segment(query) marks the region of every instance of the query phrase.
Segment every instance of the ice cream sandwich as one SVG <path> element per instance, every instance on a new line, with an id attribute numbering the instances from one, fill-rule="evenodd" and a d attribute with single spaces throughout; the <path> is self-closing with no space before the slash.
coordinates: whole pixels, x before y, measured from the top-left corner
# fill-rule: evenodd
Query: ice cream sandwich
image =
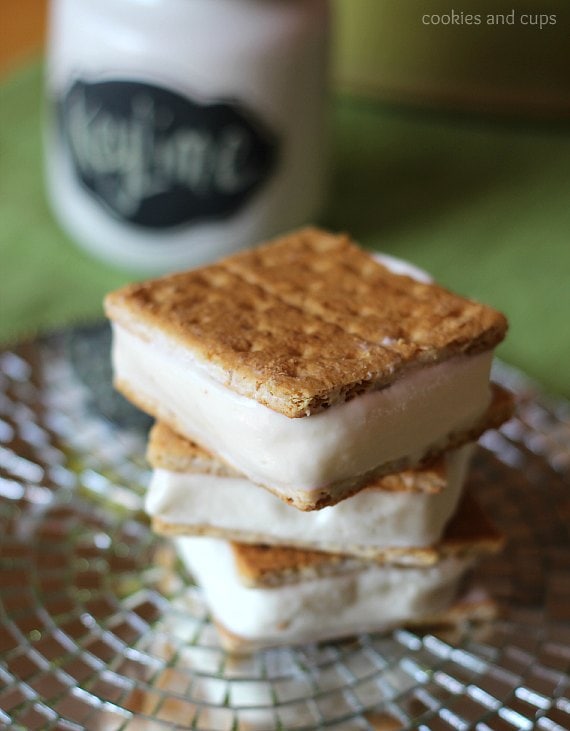
<path id="1" fill-rule="evenodd" d="M 269 492 L 260 488 L 216 458 L 159 423 L 151 431 L 148 456 L 154 469 L 144 506 L 152 521 L 153 530 L 163 536 L 202 535 L 249 543 L 261 543 L 370 557 L 403 555 L 421 563 L 429 562 L 430 554 L 424 551 L 410 556 L 408 549 L 426 547 L 438 542 L 459 501 L 472 449 L 471 445 L 448 453 L 428 467 L 379 478 L 374 483 L 351 498 L 318 511 L 304 512 L 295 509 Z"/>
<path id="2" fill-rule="evenodd" d="M 151 431 L 147 455 L 154 469 L 146 498 L 146 511 L 151 517 L 154 531 L 163 535 L 205 535 L 250 543 L 284 544 L 303 548 L 373 557 L 379 554 L 406 554 L 406 548 L 430 546 L 438 541 L 459 500 L 472 449 L 472 444 L 448 452 L 423 467 L 378 478 L 350 499 L 318 511 L 304 512 L 296 510 L 266 490 L 262 490 L 223 461 L 173 431 L 163 423 L 157 423 Z M 495 396 L 481 425 L 496 424 L 510 413 L 510 395 L 495 386 Z"/>
<path id="3" fill-rule="evenodd" d="M 180 557 L 203 590 L 226 649 L 238 652 L 248 652 L 268 646 L 318 641 L 366 632 L 385 630 L 398 625 L 444 622 L 446 615 L 456 619 L 460 604 L 452 609 L 463 577 L 478 556 L 499 550 L 503 541 L 501 534 L 490 524 L 475 501 L 466 496 L 437 548 L 438 560 L 428 567 L 409 567 L 291 548 L 245 545 L 204 537 L 181 537 L 174 540 Z M 483 614 L 489 608 L 482 604 Z"/>
<path id="4" fill-rule="evenodd" d="M 125 287 L 106 297 L 106 310 L 114 329 L 113 361 L 116 387 L 144 410 L 228 463 L 251 481 L 267 487 L 302 510 L 312 510 L 351 496 L 376 477 L 413 467 L 471 437 L 491 402 L 489 375 L 493 349 L 503 339 L 507 326 L 505 318 L 494 310 L 384 266 L 345 237 L 311 228 L 296 232 L 260 248 L 230 257 L 210 266 Z"/>

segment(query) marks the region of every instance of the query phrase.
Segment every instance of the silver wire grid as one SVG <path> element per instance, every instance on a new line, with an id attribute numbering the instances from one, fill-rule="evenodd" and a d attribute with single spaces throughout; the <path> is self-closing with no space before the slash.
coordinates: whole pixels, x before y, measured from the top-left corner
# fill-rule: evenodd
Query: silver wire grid
<path id="1" fill-rule="evenodd" d="M 498 621 L 423 634 L 402 630 L 334 643 L 268 650 L 240 660 L 222 652 L 201 597 L 166 545 L 151 534 L 142 511 L 142 497 L 148 476 L 143 457 L 145 424 L 111 391 L 108 365 L 108 333 L 102 325 L 71 330 L 15 347 L 0 354 L 0 727 L 19 729 L 106 730 L 200 729 L 204 731 L 255 731 L 316 729 L 393 731 L 397 729 L 448 730 L 570 729 L 570 405 L 546 400 L 525 377 L 502 366 L 495 376 L 518 394 L 518 415 L 499 432 L 487 434 L 477 458 L 472 479 L 480 499 L 509 538 L 505 552 L 481 565 L 476 580 L 490 591 L 503 609 Z"/>

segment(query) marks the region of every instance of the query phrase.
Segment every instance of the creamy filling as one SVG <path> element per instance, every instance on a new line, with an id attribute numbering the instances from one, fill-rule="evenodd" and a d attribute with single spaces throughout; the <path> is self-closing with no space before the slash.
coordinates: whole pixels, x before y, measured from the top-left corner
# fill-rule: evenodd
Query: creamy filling
<path id="1" fill-rule="evenodd" d="M 176 546 L 182 560 L 203 589 L 212 614 L 226 629 L 243 638 L 271 643 L 313 641 L 368 631 L 376 631 L 435 614 L 449 605 L 456 595 L 459 580 L 471 564 L 469 559 L 448 558 L 429 568 L 399 568 L 374 565 L 364 569 L 272 588 L 247 588 L 240 581 L 229 544 L 224 541 L 200 537 L 176 538 Z"/>
<path id="2" fill-rule="evenodd" d="M 387 463 L 406 458 L 416 461 L 451 432 L 467 428 L 484 412 L 490 400 L 489 377 L 492 352 L 458 357 L 408 373 L 387 388 L 368 392 L 316 414 L 300 418 L 289 418 L 227 388 L 208 374 L 206 365 L 198 362 L 181 346 L 153 329 L 135 335 L 115 322 L 114 329 L 113 362 L 116 378 L 128 384 L 131 390 L 153 406 L 155 416 L 166 419 L 181 433 L 221 456 L 252 481 L 286 493 L 291 490 L 311 491 L 358 477 Z"/>
<path id="3" fill-rule="evenodd" d="M 172 526 L 200 527 L 207 526 L 245 540 L 252 539 L 258 542 L 289 544 L 321 550 L 343 550 L 363 554 L 388 547 L 424 547 L 438 542 L 445 526 L 454 513 L 460 496 L 472 449 L 471 444 L 446 455 L 446 486 L 440 493 L 392 492 L 376 489 L 365 489 L 350 499 L 318 511 L 304 512 L 297 510 L 266 490 L 261 490 L 247 479 L 204 474 L 178 473 L 160 469 L 154 471 L 146 498 L 146 513 Z"/>

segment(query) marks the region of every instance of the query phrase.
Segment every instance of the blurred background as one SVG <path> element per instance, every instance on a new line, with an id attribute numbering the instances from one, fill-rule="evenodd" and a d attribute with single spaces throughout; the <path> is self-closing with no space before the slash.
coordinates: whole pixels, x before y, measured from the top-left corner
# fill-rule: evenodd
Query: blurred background
<path id="1" fill-rule="evenodd" d="M 310 219 L 331 229 L 348 231 L 365 246 L 411 260 L 431 272 L 441 283 L 507 312 L 512 330 L 499 355 L 537 379 L 547 391 L 570 396 L 570 59 L 568 3 L 558 0 L 521 1 L 514 7 L 506 2 L 446 3 L 435 0 L 337 0 L 332 3 L 331 75 L 323 128 L 327 128 L 328 164 L 323 199 Z M 44 88 L 47 3 L 43 0 L 2 0 L 0 12 L 0 342 L 11 342 L 45 329 L 99 318 L 103 293 L 141 275 L 135 266 L 118 266 L 81 249 L 56 220 L 46 199 L 41 138 L 45 119 Z M 293 5 L 301 0 L 280 0 Z"/>

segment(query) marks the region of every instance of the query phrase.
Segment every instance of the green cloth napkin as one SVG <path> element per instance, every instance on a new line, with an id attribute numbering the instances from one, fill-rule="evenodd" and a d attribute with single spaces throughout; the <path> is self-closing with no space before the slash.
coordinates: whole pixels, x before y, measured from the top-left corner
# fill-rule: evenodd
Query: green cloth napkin
<path id="1" fill-rule="evenodd" d="M 511 331 L 499 354 L 542 382 L 548 390 L 570 396 L 570 136 L 563 126 L 538 125 L 392 109 L 343 97 L 332 102 L 332 167 L 330 193 L 320 224 L 349 231 L 366 246 L 408 259 L 430 271 L 443 284 L 502 309 L 511 320 Z M 40 64 L 35 64 L 10 77 L 0 88 L 0 340 L 7 342 L 49 327 L 100 317 L 103 293 L 137 277 L 91 258 L 64 236 L 50 213 L 43 191 L 40 118 L 42 79 Z"/>

